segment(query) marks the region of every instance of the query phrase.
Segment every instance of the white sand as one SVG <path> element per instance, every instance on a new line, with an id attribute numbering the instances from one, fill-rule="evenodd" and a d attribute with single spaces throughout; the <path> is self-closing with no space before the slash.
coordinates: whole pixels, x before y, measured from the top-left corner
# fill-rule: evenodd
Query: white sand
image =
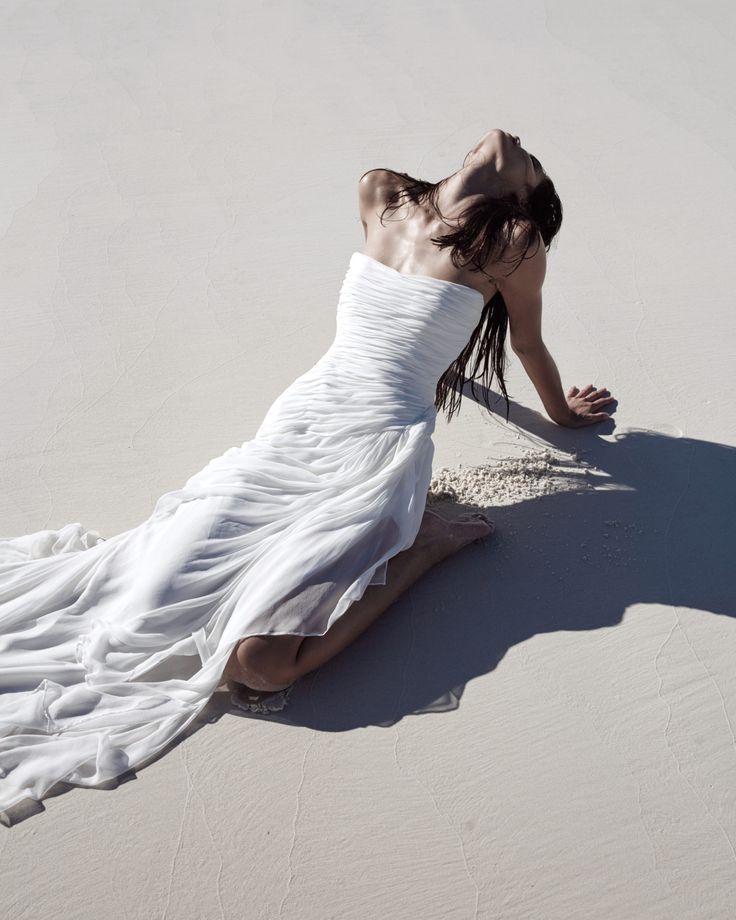
<path id="1" fill-rule="evenodd" d="M 287 720 L 237 718 L 214 698 L 206 725 L 116 790 L 72 790 L 46 801 L 45 812 L 1 829 L 3 915 L 7 920 L 265 918 L 564 920 L 731 920 L 736 902 L 736 630 L 733 577 L 736 424 L 732 404 L 734 191 L 734 12 L 729 4 L 474 4 L 30 3 L 10 0 L 0 8 L 2 151 L 0 372 L 4 399 L 0 453 L 0 529 L 8 536 L 78 520 L 108 536 L 146 519 L 157 496 L 253 433 L 274 397 L 332 341 L 338 289 L 352 251 L 363 246 L 356 181 L 369 167 L 389 166 L 435 180 L 458 168 L 467 149 L 491 126 L 512 130 L 545 163 L 564 201 L 564 227 L 548 258 L 544 333 L 566 385 L 605 384 L 619 400 L 615 425 L 572 432 L 551 425 L 513 355 L 510 368 L 511 423 L 470 401 L 453 422 L 436 425 L 436 486 L 456 489 L 451 504 L 491 506 L 495 537 L 442 564 L 346 652 L 295 688 Z M 242 398 L 210 408 L 239 384 Z"/>
<path id="2" fill-rule="evenodd" d="M 577 464 L 577 456 L 567 457 L 559 451 L 526 449 L 520 457 L 501 457 L 494 461 L 477 466 L 465 467 L 461 464 L 454 468 L 443 467 L 435 471 L 428 495 L 427 503 L 430 508 L 444 503 L 461 504 L 467 507 L 491 507 L 501 505 L 513 505 L 526 499 L 552 495 L 562 492 L 594 488 L 585 480 L 590 470 Z"/>

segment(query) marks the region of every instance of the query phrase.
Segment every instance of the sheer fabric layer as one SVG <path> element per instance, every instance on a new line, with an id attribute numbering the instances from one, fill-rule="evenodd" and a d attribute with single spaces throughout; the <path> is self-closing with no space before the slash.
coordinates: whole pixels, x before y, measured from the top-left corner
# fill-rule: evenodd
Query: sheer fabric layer
<path id="1" fill-rule="evenodd" d="M 221 682 L 222 672 L 234 644 L 244 636 L 270 634 L 323 635 L 370 584 L 385 584 L 388 560 L 414 542 L 422 517 L 431 476 L 435 418 L 434 395 L 437 379 L 463 348 L 480 317 L 483 296 L 469 288 L 422 276 L 404 276 L 360 253 L 354 253 L 339 293 L 334 341 L 323 357 L 275 399 L 254 437 L 216 457 L 178 489 L 162 494 L 146 522 L 107 539 L 79 523 L 0 540 L 0 811 L 26 798 L 39 799 L 58 781 L 94 787 L 152 759 L 193 721 Z"/>

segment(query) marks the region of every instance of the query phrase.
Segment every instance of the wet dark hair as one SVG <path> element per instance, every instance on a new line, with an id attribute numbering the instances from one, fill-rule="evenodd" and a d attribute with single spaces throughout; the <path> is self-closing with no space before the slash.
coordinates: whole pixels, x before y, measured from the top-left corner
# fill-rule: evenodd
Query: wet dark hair
<path id="1" fill-rule="evenodd" d="M 547 252 L 562 223 L 562 205 L 552 182 L 537 159 L 532 156 L 535 169 L 543 174 L 543 179 L 529 194 L 525 205 L 512 193 L 502 197 L 477 200 L 462 211 L 458 218 L 461 225 L 457 231 L 430 240 L 441 249 L 452 247 L 451 259 L 456 268 L 472 264 L 487 277 L 496 280 L 482 268 L 495 251 L 494 261 L 512 261 L 502 258 L 510 245 L 524 247 L 516 264 L 506 277 L 518 268 L 532 244 L 541 238 Z M 506 421 L 509 416 L 509 401 L 504 378 L 507 359 L 504 346 L 508 327 L 508 314 L 502 294 L 498 290 L 484 306 L 480 319 L 465 348 L 438 380 L 435 397 L 435 408 L 445 410 L 448 422 L 460 407 L 464 382 L 469 378 L 472 395 L 476 399 L 475 382 L 478 378 L 488 393 L 495 374 L 506 404 Z M 392 192 L 380 218 L 382 224 L 385 211 L 400 208 L 404 197 L 416 203 L 426 199 L 444 220 L 436 201 L 439 191 L 450 177 L 435 183 L 414 178 L 406 173 L 387 170 L 409 183 Z M 483 400 L 489 411 L 491 407 L 484 393 Z"/>

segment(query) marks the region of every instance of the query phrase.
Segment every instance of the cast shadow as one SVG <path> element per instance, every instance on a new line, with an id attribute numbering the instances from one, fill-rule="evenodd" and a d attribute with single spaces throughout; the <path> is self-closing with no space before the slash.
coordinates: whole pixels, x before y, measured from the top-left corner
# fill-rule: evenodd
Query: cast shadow
<path id="1" fill-rule="evenodd" d="M 574 431 L 556 426 L 534 411 L 512 403 L 510 420 L 556 447 L 572 453 L 577 450 L 594 469 L 587 476 L 572 468 L 569 475 L 580 480 L 579 488 L 488 510 L 498 527 L 492 540 L 470 547 L 431 570 L 352 645 L 317 671 L 310 685 L 293 689 L 287 720 L 325 731 L 343 731 L 370 724 L 391 726 L 407 715 L 456 709 L 467 682 L 494 669 L 510 647 L 537 634 L 565 630 L 590 630 L 616 625 L 632 605 L 658 604 L 733 617 L 736 611 L 732 579 L 736 504 L 736 447 L 679 436 L 677 431 L 627 430 L 612 436 L 613 421 Z"/>
<path id="2" fill-rule="evenodd" d="M 468 548 L 431 570 L 350 647 L 295 686 L 287 710 L 268 716 L 249 715 L 231 704 L 228 691 L 216 691 L 192 725 L 154 757 L 109 783 L 85 791 L 108 790 L 136 778 L 137 772 L 170 752 L 201 727 L 228 715 L 307 726 L 322 731 L 345 731 L 368 725 L 392 726 L 408 715 L 456 710 L 468 681 L 492 671 L 512 646 L 535 635 L 560 630 L 589 630 L 616 625 L 631 605 L 662 604 L 727 616 L 736 614 L 732 579 L 736 499 L 736 447 L 648 430 L 627 430 L 608 440 L 614 422 L 572 431 L 555 426 L 538 413 L 512 402 L 510 419 L 528 432 L 567 452 L 580 451 L 597 473 L 592 478 L 572 469 L 569 475 L 580 478 L 579 488 L 487 510 L 497 525 L 493 539 Z M 75 787 L 60 782 L 39 802 L 26 800 L 4 814 L 2 823 L 11 826 L 45 809 L 42 802 Z"/>

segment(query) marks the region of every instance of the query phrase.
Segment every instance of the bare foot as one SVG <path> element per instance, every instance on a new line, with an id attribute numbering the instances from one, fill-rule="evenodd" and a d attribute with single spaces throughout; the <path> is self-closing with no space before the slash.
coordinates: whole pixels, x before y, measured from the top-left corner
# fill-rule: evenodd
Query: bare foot
<path id="1" fill-rule="evenodd" d="M 480 512 L 466 512 L 452 520 L 448 520 L 429 510 L 425 510 L 420 529 L 415 542 L 429 551 L 436 551 L 439 557 L 443 558 L 474 542 L 479 542 L 493 533 L 494 525 L 487 516 Z"/>

